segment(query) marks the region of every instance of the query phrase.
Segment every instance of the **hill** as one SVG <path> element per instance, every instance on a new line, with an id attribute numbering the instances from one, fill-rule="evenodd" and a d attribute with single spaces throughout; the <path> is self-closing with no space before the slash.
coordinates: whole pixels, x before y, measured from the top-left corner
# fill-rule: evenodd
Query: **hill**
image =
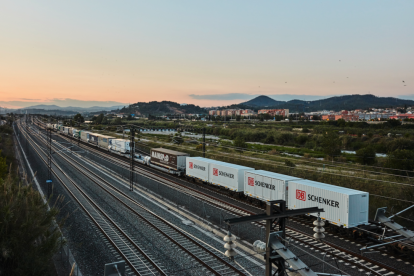
<path id="1" fill-rule="evenodd" d="M 122 108 L 119 112 L 130 114 L 143 115 L 148 116 L 149 114 L 158 116 L 160 115 L 179 114 L 205 114 L 208 112 L 203 108 L 192 104 L 184 105 L 180 105 L 179 103 L 168 101 L 156 102 L 158 101 L 147 102 L 140 102 L 132 104 L 127 107 Z"/>
<path id="2" fill-rule="evenodd" d="M 262 95 L 243 103 L 242 104 L 246 106 L 255 106 L 259 107 L 272 106 L 277 106 L 277 105 L 285 103 L 284 101 L 277 101 L 267 96 L 263 95 Z"/>
<path id="3" fill-rule="evenodd" d="M 243 106 L 249 106 L 255 109 L 267 107 L 265 108 L 273 108 L 288 109 L 292 112 L 309 112 L 321 110 L 331 110 L 338 111 L 343 110 L 366 109 L 370 108 L 401 107 L 405 105 L 410 106 L 414 106 L 414 100 L 407 100 L 390 97 L 379 97 L 369 94 L 363 95 L 355 94 L 353 95 L 338 96 L 312 101 L 293 100 L 285 102 L 274 101 L 278 103 L 272 105 L 268 104 L 265 104 L 265 97 L 273 101 L 274 100 L 266 96 L 260 96 L 247 102 L 242 103 Z M 252 105 L 251 102 L 256 103 L 262 103 L 262 105 Z M 254 101 L 259 97 L 260 101 Z M 272 103 L 271 101 L 267 101 Z"/>

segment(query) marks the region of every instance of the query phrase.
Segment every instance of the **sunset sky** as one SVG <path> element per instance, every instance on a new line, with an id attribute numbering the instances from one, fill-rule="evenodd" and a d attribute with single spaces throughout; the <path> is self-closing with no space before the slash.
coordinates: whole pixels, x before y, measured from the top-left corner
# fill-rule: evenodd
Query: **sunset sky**
<path id="1" fill-rule="evenodd" d="M 414 99 L 414 0 L 373 1 L 251 1 L 236 0 L 216 1 L 179 0 L 171 1 L 91 1 L 41 1 L 0 1 L 0 106 L 18 107 L 41 103 L 68 106 L 84 101 L 84 105 L 112 105 L 119 103 L 168 100 L 205 106 L 214 106 L 241 102 L 262 94 L 285 100 L 289 98 L 312 99 L 318 96 L 353 94 L 371 94 Z"/>

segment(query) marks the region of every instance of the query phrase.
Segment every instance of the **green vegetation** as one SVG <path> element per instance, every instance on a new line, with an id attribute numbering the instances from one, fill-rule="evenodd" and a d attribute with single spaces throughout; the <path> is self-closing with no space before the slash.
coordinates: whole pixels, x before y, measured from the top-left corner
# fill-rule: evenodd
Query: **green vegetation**
<path id="1" fill-rule="evenodd" d="M 47 204 L 43 202 L 42 196 L 35 190 L 31 184 L 25 186 L 23 183 L 28 181 L 17 176 L 15 168 L 17 168 L 13 150 L 12 129 L 10 126 L 1 126 L 0 129 L 0 275 L 53 275 L 53 269 L 52 256 L 57 252 L 61 245 L 61 234 L 58 227 L 55 223 L 57 215 L 59 211 L 56 206 L 62 201 L 59 197 L 54 207 L 48 210 Z"/>
<path id="2" fill-rule="evenodd" d="M 181 105 L 175 102 L 168 101 L 156 102 L 158 101 L 147 102 L 139 102 L 135 104 L 130 105 L 121 109 L 120 111 L 121 113 L 130 114 L 143 115 L 147 116 L 152 115 L 178 114 L 190 114 L 188 113 L 197 114 L 205 114 L 206 110 L 198 106 L 191 104 L 185 105 Z"/>
<path id="3" fill-rule="evenodd" d="M 40 195 L 31 185 L 23 186 L 21 182 L 12 179 L 12 175 L 10 173 L 4 180 L 0 180 L 0 246 L 1 250 L 0 259 L 0 275 L 50 275 L 53 268 L 51 260 L 53 255 L 57 252 L 61 244 L 61 234 L 58 227 L 54 223 L 59 210 L 55 207 L 48 210 Z"/>
<path id="4" fill-rule="evenodd" d="M 414 101 L 388 97 L 378 97 L 373 95 L 368 94 L 364 95 L 350 95 L 338 96 L 312 101 L 292 100 L 287 102 L 281 101 L 277 101 L 267 96 L 259 96 L 251 100 L 238 105 L 232 105 L 233 108 L 241 107 L 256 108 L 269 108 L 288 109 L 292 112 L 302 112 L 306 109 L 307 112 L 311 111 L 328 110 L 341 111 L 345 107 L 349 110 L 361 109 L 390 107 L 390 103 L 394 103 L 399 106 L 407 105 L 414 106 Z"/>

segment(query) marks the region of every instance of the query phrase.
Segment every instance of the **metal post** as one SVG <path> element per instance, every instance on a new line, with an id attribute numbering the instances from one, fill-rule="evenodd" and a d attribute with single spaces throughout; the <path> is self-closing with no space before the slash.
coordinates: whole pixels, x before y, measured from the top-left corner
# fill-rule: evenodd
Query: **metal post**
<path id="1" fill-rule="evenodd" d="M 52 181 L 51 180 L 51 173 L 52 167 L 51 169 L 52 148 L 51 150 L 52 146 L 51 133 L 51 129 L 49 129 L 48 132 L 48 180 Z M 49 182 L 48 189 L 48 198 L 50 197 L 51 191 L 51 182 Z"/>
<path id="2" fill-rule="evenodd" d="M 265 258 L 266 265 L 265 263 L 266 270 L 265 275 L 268 276 L 272 276 L 272 269 L 271 252 L 272 250 L 269 244 L 269 239 L 268 241 L 272 228 L 272 221 L 271 219 L 267 219 L 266 222 L 266 245 L 267 243 Z M 273 205 L 269 202 L 266 206 L 266 215 L 271 216 L 273 213 Z"/>
<path id="3" fill-rule="evenodd" d="M 130 154 L 131 158 L 130 163 L 130 191 L 133 191 L 134 179 L 134 165 L 135 147 L 135 130 L 132 126 L 130 129 Z"/>
<path id="4" fill-rule="evenodd" d="M 205 132 L 206 130 L 204 126 L 203 131 L 203 158 L 205 158 Z"/>

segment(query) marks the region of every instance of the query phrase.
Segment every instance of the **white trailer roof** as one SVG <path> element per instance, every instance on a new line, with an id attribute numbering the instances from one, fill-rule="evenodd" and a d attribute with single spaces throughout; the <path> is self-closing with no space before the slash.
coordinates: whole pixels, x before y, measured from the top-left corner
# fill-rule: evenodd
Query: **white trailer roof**
<path id="1" fill-rule="evenodd" d="M 300 178 L 292 176 L 286 175 L 281 174 L 267 171 L 263 170 L 255 170 L 253 171 L 249 171 L 249 173 L 256 174 L 273 178 L 278 179 L 285 181 L 292 180 L 296 180 L 294 179 L 300 180 Z"/>
<path id="2" fill-rule="evenodd" d="M 327 188 L 331 191 L 349 195 L 360 194 L 368 193 L 369 192 L 365 192 L 348 188 L 344 187 L 337 186 L 320 182 L 302 179 L 298 179 L 300 180 L 293 180 L 291 181 L 300 184 L 308 185 L 313 187 L 322 188 Z"/>

